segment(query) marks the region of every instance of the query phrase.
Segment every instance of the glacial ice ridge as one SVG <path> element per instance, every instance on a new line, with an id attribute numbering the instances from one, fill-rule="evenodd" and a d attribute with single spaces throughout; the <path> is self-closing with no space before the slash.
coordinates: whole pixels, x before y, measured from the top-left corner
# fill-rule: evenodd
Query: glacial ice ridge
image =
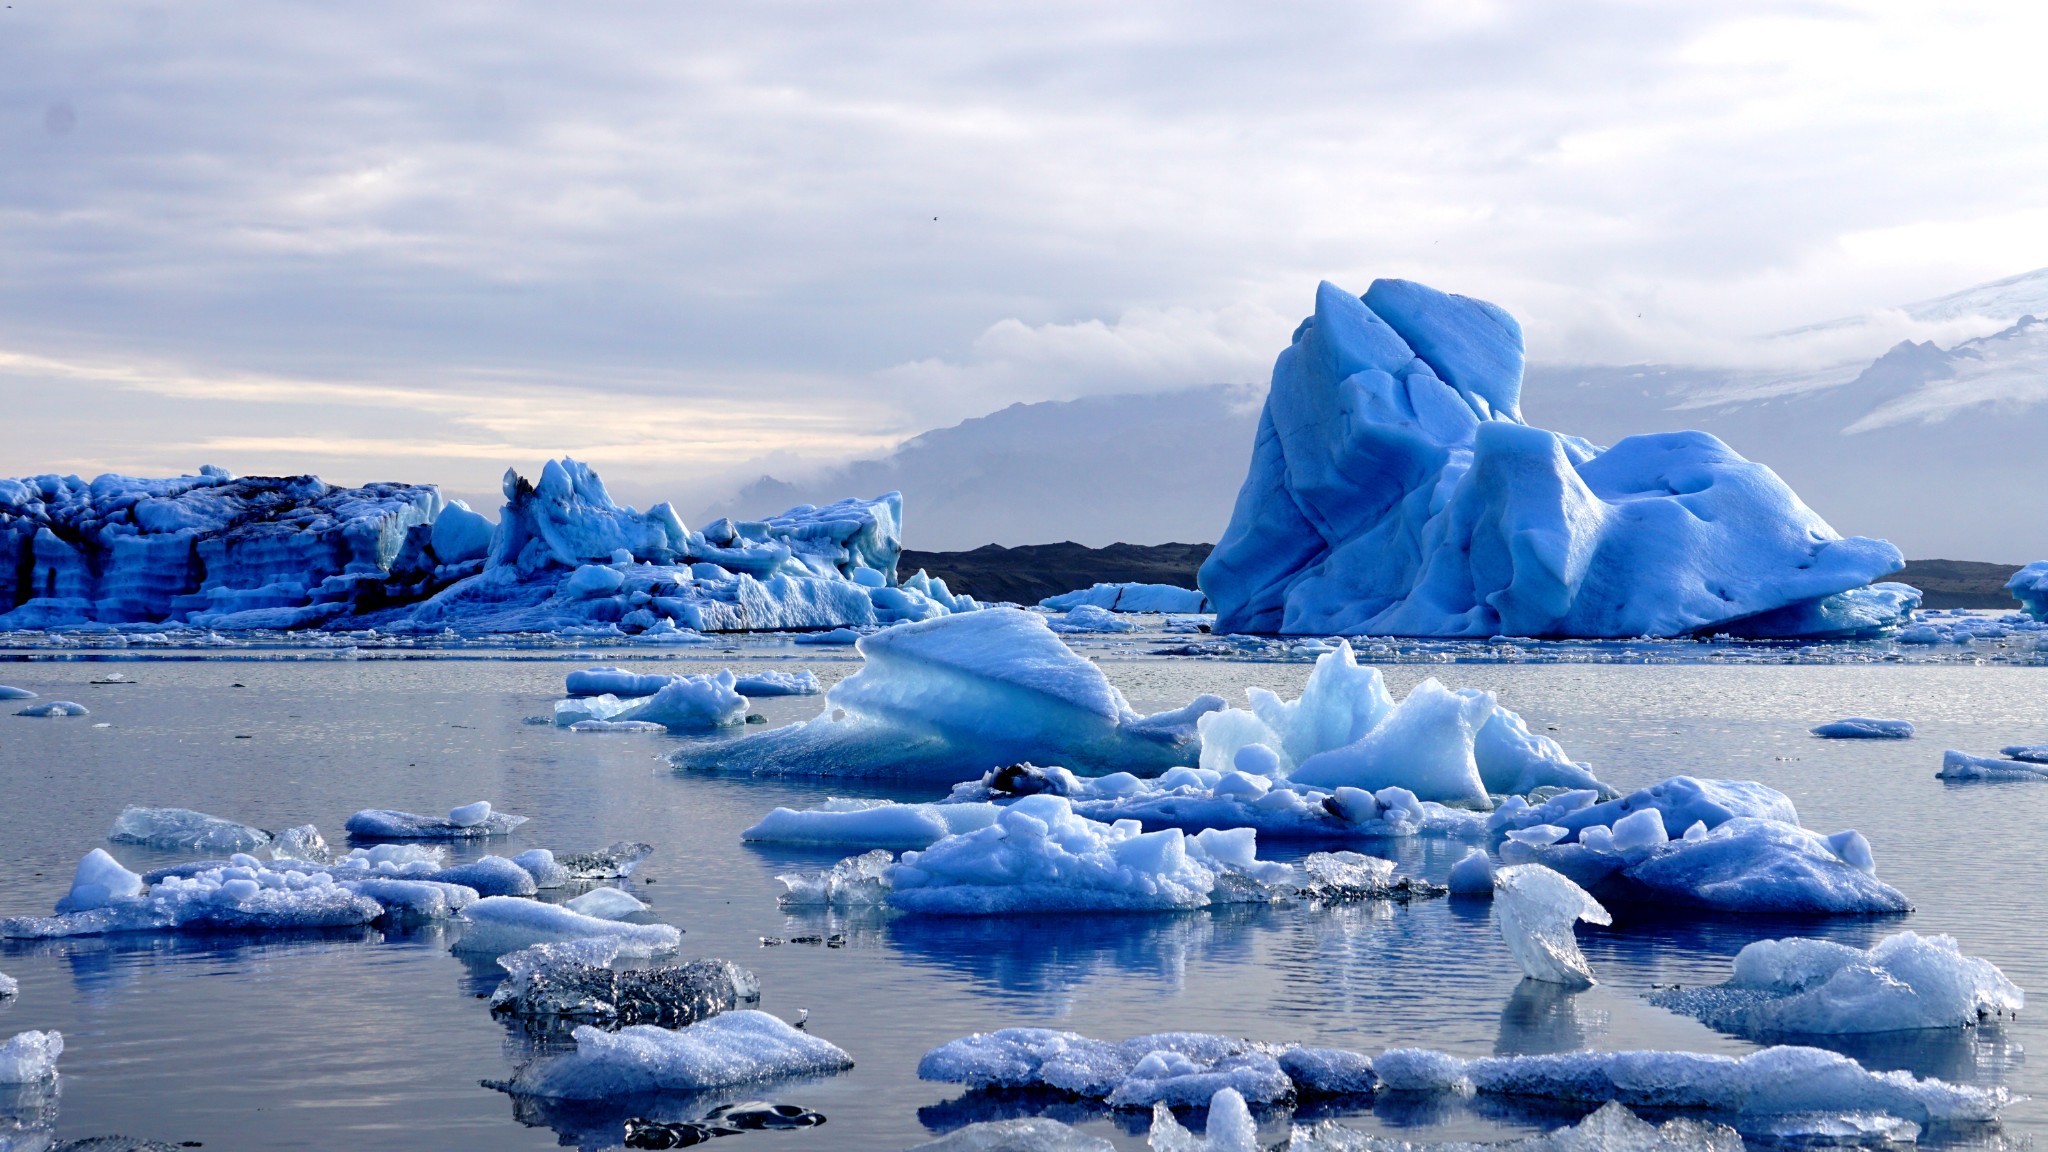
<path id="1" fill-rule="evenodd" d="M 1216 631 L 1324 635 L 1625 637 L 1715 634 L 1756 637 L 1834 638 L 1877 635 L 1906 621 L 1921 596 L 1907 585 L 1871 582 L 1903 567 L 1902 553 L 1885 541 L 1838 535 L 1773 473 L 1702 431 L 1629 436 L 1608 448 L 1525 424 L 1519 411 L 1524 349 L 1519 323 L 1497 305 L 1384 278 L 1359 297 L 1322 282 L 1314 310 L 1276 362 L 1248 473 L 1227 529 L 1200 570 L 1199 584 L 1217 611 Z"/>

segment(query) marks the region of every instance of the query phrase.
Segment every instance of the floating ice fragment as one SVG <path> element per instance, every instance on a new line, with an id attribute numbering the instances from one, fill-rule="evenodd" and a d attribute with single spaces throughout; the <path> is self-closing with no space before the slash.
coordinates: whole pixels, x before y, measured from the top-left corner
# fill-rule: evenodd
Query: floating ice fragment
<path id="1" fill-rule="evenodd" d="M 671 730 L 668 725 L 651 721 L 634 720 L 630 721 L 614 721 L 585 719 L 566 725 L 570 731 L 582 733 L 665 733 Z"/>
<path id="2" fill-rule="evenodd" d="M 1201 590 L 1163 584 L 1126 582 L 1099 582 L 1088 588 L 1048 597 L 1040 601 L 1039 607 L 1069 613 L 1085 605 L 1120 613 L 1164 613 L 1191 614 L 1208 613 L 1211 609 Z"/>
<path id="3" fill-rule="evenodd" d="M 1503 867 L 1494 873 L 1494 911 L 1504 939 L 1528 978 L 1583 988 L 1596 982 L 1576 942 L 1574 925 L 1580 920 L 1603 925 L 1612 924 L 1612 917 L 1597 901 L 1567 878 L 1539 864 Z"/>
<path id="4" fill-rule="evenodd" d="M 885 849 L 878 849 L 837 862 L 830 870 L 781 874 L 775 878 L 786 888 L 778 900 L 788 906 L 851 907 L 879 905 L 886 901 L 890 887 L 885 875 L 895 862 L 894 854 Z"/>
<path id="5" fill-rule="evenodd" d="M 713 674 L 674 677 L 653 694 L 608 717 L 614 723 L 646 722 L 662 724 L 672 730 L 698 731 L 739 725 L 744 722 L 748 703 L 735 689 L 735 677 L 729 669 Z"/>
<path id="6" fill-rule="evenodd" d="M 1719 986 L 1665 990 L 1652 994 L 1652 1003 L 1697 1017 L 1712 1027 L 1747 1037 L 1811 1034 L 1838 1034 L 1968 1026 L 2018 1013 L 2024 1005 L 2024 993 L 1988 961 L 1962 955 L 1954 938 L 1902 932 L 1888 937 L 1867 951 L 1824 940 L 1792 939 L 1759 941 L 1745 946 L 1735 959 L 1730 979 Z"/>
<path id="7" fill-rule="evenodd" d="M 487 801 L 479 801 L 470 804 L 458 806 L 450 810 L 447 821 L 458 828 L 469 829 L 478 827 L 487 822 L 491 814 L 491 804 Z"/>
<path id="8" fill-rule="evenodd" d="M 0 1000 L 12 998 L 18 995 L 19 988 L 18 981 L 14 978 L 0 972 Z"/>
<path id="9" fill-rule="evenodd" d="M 1915 731 L 1913 724 L 1907 720 L 1860 717 L 1851 717 L 1820 725 L 1810 730 L 1811 734 L 1818 737 L 1837 739 L 1911 739 Z"/>
<path id="10" fill-rule="evenodd" d="M 276 834 L 269 843 L 269 852 L 273 861 L 298 861 L 323 864 L 331 857 L 331 850 L 315 825 L 307 824 L 286 829 Z"/>
<path id="11" fill-rule="evenodd" d="M 42 718 L 82 717 L 90 714 L 86 707 L 74 702 L 58 700 L 23 708 L 15 712 L 15 716 Z"/>
<path id="12" fill-rule="evenodd" d="M 162 849 L 228 852 L 252 850 L 269 842 L 272 837 L 267 831 L 183 808 L 148 808 L 132 806 L 121 811 L 108 835 L 111 842 L 142 845 Z"/>
<path id="13" fill-rule="evenodd" d="M 673 951 L 680 945 L 681 931 L 667 924 L 635 925 L 584 915 L 564 907 L 516 897 L 498 896 L 481 899 L 461 912 L 464 931 L 453 950 L 498 956 L 537 944 L 596 938 L 616 939 L 620 955 L 643 958 Z"/>
<path id="14" fill-rule="evenodd" d="M 677 966 L 616 971 L 608 967 L 618 952 L 616 939 L 593 938 L 569 942 L 537 945 L 498 958 L 498 962 L 510 975 L 491 997 L 491 1010 L 523 1017 L 591 1022 L 607 1027 L 646 1024 L 679 1027 L 759 1000 L 759 982 L 753 973 L 728 961 L 704 959 Z"/>
<path id="15" fill-rule="evenodd" d="M 801 811 L 778 807 L 740 834 L 744 841 L 798 843 L 898 850 L 924 848 L 949 835 L 972 831 L 993 824 L 1000 809 L 993 803 L 905 804 L 879 800 L 852 800 L 832 798 L 817 808 Z"/>
<path id="16" fill-rule="evenodd" d="M 1155 1152 L 1264 1152 L 1257 1140 L 1257 1127 L 1241 1094 L 1228 1086 L 1217 1091 L 1208 1102 L 1205 1134 L 1197 1137 L 1178 1123 L 1170 1107 L 1164 1102 L 1154 1104 L 1148 1145 Z"/>
<path id="17" fill-rule="evenodd" d="M 1121 618 L 1109 610 L 1092 604 L 1083 604 L 1069 610 L 1061 618 L 1048 621 L 1048 625 L 1052 631 L 1066 633 L 1120 633 L 1134 631 L 1139 625 Z"/>
<path id="18" fill-rule="evenodd" d="M 2001 748 L 2001 755 L 2011 759 L 2033 763 L 2048 764 L 2048 745 L 2014 745 Z"/>
<path id="19" fill-rule="evenodd" d="M 139 896 L 144 888 L 143 877 L 126 869 L 105 850 L 96 848 L 88 852 L 78 863 L 70 890 L 57 904 L 56 911 L 60 913 L 88 910 L 103 907 L 115 901 Z"/>
<path id="20" fill-rule="evenodd" d="M 1944 751 L 1942 769 L 1936 774 L 1939 779 L 1966 781 L 1970 780 L 2023 781 L 2048 779 L 2048 765 L 2015 759 L 2002 759 L 1973 756 L 1957 750 L 1951 749 Z"/>
<path id="21" fill-rule="evenodd" d="M 534 874 L 514 861 L 498 855 L 486 855 L 475 861 L 443 869 L 421 878 L 470 888 L 486 897 L 531 897 L 539 890 Z"/>
<path id="22" fill-rule="evenodd" d="M 794 671 L 770 670 L 741 674 L 736 679 L 735 688 L 742 695 L 750 698 L 820 694 L 825 690 L 816 675 L 808 669 L 799 669 Z"/>
<path id="23" fill-rule="evenodd" d="M 1493 867 L 1485 851 L 1479 848 L 1472 848 L 1453 865 L 1447 880 L 1451 895 L 1480 896 L 1491 896 L 1494 889 Z"/>
<path id="24" fill-rule="evenodd" d="M 56 1063 L 64 1048 L 63 1036 L 59 1031 L 26 1031 L 16 1034 L 0 1046 L 0 1084 L 13 1085 L 28 1084 L 46 1080 L 56 1075 Z"/>
<path id="25" fill-rule="evenodd" d="M 348 835 L 369 839 L 457 840 L 501 836 L 527 821 L 527 817 L 490 811 L 486 802 L 477 802 L 484 805 L 483 814 L 475 823 L 464 824 L 453 820 L 393 810 L 362 810 L 352 815 L 344 825 Z M 467 805 L 451 811 L 451 817 L 460 812 L 467 818 L 474 814 L 478 805 Z"/>
<path id="26" fill-rule="evenodd" d="M 521 853 L 511 858 L 513 863 L 529 874 L 536 889 L 549 889 L 561 887 L 572 879 L 569 869 L 558 862 L 550 849 L 536 848 Z"/>
<path id="27" fill-rule="evenodd" d="M 1311 1127 L 1294 1126 L 1288 1146 L 1289 1152 L 1746 1152 L 1742 1135 L 1728 1126 L 1681 1118 L 1655 1125 L 1640 1119 L 1619 1103 L 1608 1102 L 1575 1125 L 1534 1136 L 1494 1143 L 1443 1142 L 1427 1143 L 1398 1140 L 1348 1127 L 1332 1119 Z M 1780 1117 L 1761 1123 L 1756 1132 L 1769 1140 L 1768 1132 L 1780 1132 L 1786 1137 L 1813 1132 L 1816 1128 L 1785 1124 Z M 1892 1137 L 1902 1132 L 1909 1143 L 1919 1130 L 1909 1122 L 1894 1120 L 1883 1130 Z M 1784 1139 L 1783 1147 L 1823 1146 L 1831 1142 Z M 1841 1142 L 1853 1146 L 1865 1141 L 1853 1140 Z"/>
<path id="28" fill-rule="evenodd" d="M 627 842 L 621 841 L 595 851 L 563 854 L 555 857 L 555 862 L 567 870 L 571 879 L 618 879 L 630 876 L 638 864 L 653 853 L 653 846 L 643 842 Z"/>
<path id="29" fill-rule="evenodd" d="M 648 910 L 649 906 L 619 888 L 611 887 L 600 887 L 564 902 L 563 906 L 581 914 L 607 920 L 619 920 Z"/>
<path id="30" fill-rule="evenodd" d="M 32 699 L 37 697 L 37 693 L 21 688 L 4 685 L 0 685 L 0 700 L 9 700 Z"/>
<path id="31" fill-rule="evenodd" d="M 570 1099 L 595 1099 L 649 1092 L 705 1090 L 793 1076 L 836 1072 L 853 1066 L 853 1059 L 836 1045 L 757 1010 L 735 1010 L 674 1030 L 640 1024 L 610 1034 L 589 1025 L 575 1029 L 576 1052 L 567 1056 L 539 1060 L 522 1067 L 504 1087 L 517 1094 Z"/>

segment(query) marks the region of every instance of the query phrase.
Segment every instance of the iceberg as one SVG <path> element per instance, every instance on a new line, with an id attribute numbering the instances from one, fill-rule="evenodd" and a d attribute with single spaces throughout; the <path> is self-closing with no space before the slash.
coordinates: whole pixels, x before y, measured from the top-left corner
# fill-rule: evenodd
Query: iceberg
<path id="1" fill-rule="evenodd" d="M 728 961 L 704 959 L 677 966 L 615 971 L 609 967 L 619 951 L 617 941 L 607 938 L 591 938 L 562 943 L 540 944 L 497 958 L 509 976 L 490 998 L 491 1011 L 524 1018 L 594 1023 L 604 1028 L 649 1024 L 673 1029 L 760 1000 L 759 981 L 751 972 Z"/>
<path id="2" fill-rule="evenodd" d="M 250 851 L 269 843 L 273 837 L 267 831 L 191 810 L 178 808 L 150 808 L 131 806 L 121 812 L 108 835 L 109 841 L 164 849 L 221 852 Z"/>
<path id="3" fill-rule="evenodd" d="M 1538 864 L 1503 867 L 1493 874 L 1494 914 L 1503 936 L 1525 975 L 1534 980 L 1584 988 L 1596 983 L 1590 968 L 1575 941 L 1574 926 L 1579 920 L 1610 926 L 1613 918 L 1597 901 L 1567 878 Z"/>
<path id="4" fill-rule="evenodd" d="M 1164 584 L 1125 582 L 1098 582 L 1091 587 L 1045 598 L 1039 602 L 1039 607 L 1064 612 L 1087 606 L 1120 613 L 1152 613 L 1199 614 L 1211 611 L 1207 597 L 1199 590 Z"/>
<path id="5" fill-rule="evenodd" d="M 611 1033 L 588 1025 L 574 1029 L 575 1052 L 565 1056 L 542 1059 L 521 1067 L 504 1087 L 515 1094 L 564 1099 L 592 1100 L 643 1093 L 699 1091 L 796 1076 L 838 1072 L 853 1066 L 853 1059 L 839 1047 L 758 1010 L 729 1011 L 676 1030 L 640 1024 Z"/>
<path id="6" fill-rule="evenodd" d="M 1820 725 L 1810 730 L 1813 736 L 1832 739 L 1911 739 L 1915 731 L 1913 724 L 1907 720 L 1861 717 L 1851 717 Z"/>
<path id="7" fill-rule="evenodd" d="M 57 1074 L 56 1063 L 64 1048 L 62 1033 L 52 1031 L 26 1031 L 16 1034 L 0 1046 L 0 1084 L 9 1085 L 30 1084 L 49 1079 Z"/>
<path id="8" fill-rule="evenodd" d="M 1991 962 L 1963 955 L 1954 939 L 1945 935 L 1922 937 L 1910 931 L 1891 935 L 1869 950 L 1813 939 L 1764 940 L 1746 945 L 1735 958 L 1731 978 L 1719 986 L 1669 989 L 1651 994 L 1651 1003 L 1697 1017 L 1713 1028 L 1747 1037 L 1867 1033 L 1969 1026 L 2019 1014 L 2025 995 Z"/>
<path id="9" fill-rule="evenodd" d="M 508 835 L 512 829 L 526 822 L 528 817 L 491 812 L 489 802 L 479 802 L 454 808 L 445 819 L 400 811 L 368 809 L 356 812 L 345 822 L 345 830 L 350 836 L 371 839 L 426 840 L 464 840 Z"/>
<path id="10" fill-rule="evenodd" d="M 1216 608 L 1216 631 L 1318 635 L 1625 637 L 1712 634 L 1811 638 L 1873 636 L 1906 621 L 1920 594 L 1906 585 L 1871 583 L 1904 566 L 1900 551 L 1885 541 L 1839 536 L 1774 474 L 1704 432 L 1633 435 L 1607 448 L 1524 424 L 1519 408 L 1524 353 L 1520 325 L 1498 306 L 1384 278 L 1359 297 L 1323 282 L 1314 307 L 1276 363 L 1246 478 L 1226 530 L 1199 572 L 1199 584 Z"/>
<path id="11" fill-rule="evenodd" d="M 1025 760 L 1060 763 L 1078 772 L 1095 773 L 1123 770 L 1149 775 L 1196 759 L 1196 719 L 1223 704 L 1217 697 L 1203 697 L 1182 709 L 1141 718 L 1095 665 L 1066 647 L 1037 614 L 1007 607 L 895 626 L 863 637 L 856 644 L 866 663 L 826 692 L 823 713 L 815 719 L 717 744 L 685 747 L 669 757 L 680 768 L 771 774 L 832 774 L 951 783 L 978 777 L 990 768 Z"/>
<path id="12" fill-rule="evenodd" d="M 58 700 L 28 706 L 18 710 L 14 714 L 21 717 L 48 718 L 82 717 L 90 714 L 86 707 L 75 702 Z"/>
<path id="13" fill-rule="evenodd" d="M 681 931 L 667 924 L 636 925 L 585 915 L 558 905 L 508 895 L 483 898 L 463 910 L 458 919 L 465 930 L 453 946 L 454 951 L 500 956 L 536 945 L 594 939 L 611 940 L 620 956 L 644 958 L 674 951 L 680 944 Z"/>
<path id="14" fill-rule="evenodd" d="M 2048 561 L 2037 561 L 2025 565 L 2009 579 L 2006 587 L 2021 604 L 2026 615 L 2036 621 L 2048 621 Z"/>

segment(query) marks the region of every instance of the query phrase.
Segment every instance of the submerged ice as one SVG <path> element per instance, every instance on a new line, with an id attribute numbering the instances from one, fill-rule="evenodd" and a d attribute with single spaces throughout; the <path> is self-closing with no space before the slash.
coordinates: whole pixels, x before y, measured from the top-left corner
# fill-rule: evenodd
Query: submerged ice
<path id="1" fill-rule="evenodd" d="M 1524 424 L 1519 410 L 1524 347 L 1519 323 L 1497 306 L 1398 280 L 1378 280 L 1361 299 L 1323 282 L 1315 306 L 1275 365 L 1247 476 L 1228 527 L 1200 571 L 1200 586 L 1215 605 L 1217 631 L 1330 635 L 1637 637 L 1720 633 L 1771 638 L 1873 635 L 1904 622 L 1920 595 L 1906 585 L 1870 583 L 1903 567 L 1901 552 L 1884 541 L 1840 537 L 1772 472 L 1702 431 L 1637 435 L 1607 448 Z"/>

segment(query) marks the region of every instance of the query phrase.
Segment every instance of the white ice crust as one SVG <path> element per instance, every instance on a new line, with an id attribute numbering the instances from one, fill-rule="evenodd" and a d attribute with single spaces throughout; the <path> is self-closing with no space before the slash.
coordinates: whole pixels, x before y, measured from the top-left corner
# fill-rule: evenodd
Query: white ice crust
<path id="1" fill-rule="evenodd" d="M 464 909 L 459 917 L 465 931 L 452 948 L 457 951 L 497 956 L 540 944 L 602 938 L 616 941 L 619 956 L 644 958 L 672 952 L 680 945 L 680 930 L 665 924 L 628 924 L 584 914 L 566 907 L 518 897 L 499 896 L 482 899 Z"/>
<path id="2" fill-rule="evenodd" d="M 1631 436 L 1608 448 L 1526 425 L 1519 411 L 1523 358 L 1521 327 L 1499 307 L 1405 281 L 1378 279 L 1361 299 L 1326 282 L 1275 367 L 1246 478 L 1227 529 L 1200 570 L 1200 585 L 1215 605 L 1217 631 L 1325 635 L 1637 637 L 1720 632 L 1756 636 L 1872 635 L 1902 623 L 1920 596 L 1905 585 L 1870 583 L 1903 566 L 1900 552 L 1886 541 L 1840 537 L 1772 472 L 1703 432 Z"/>
<path id="3" fill-rule="evenodd" d="M 1612 924 L 1612 916 L 1596 900 L 1564 876 L 1537 864 L 1502 867 L 1493 876 L 1495 917 L 1506 942 L 1527 978 L 1574 987 L 1589 987 L 1596 981 L 1576 942 L 1574 926 L 1580 920 L 1603 925 Z"/>
<path id="4" fill-rule="evenodd" d="M 1893 934 L 1868 951 L 1824 940 L 1794 938 L 1754 942 L 1735 957 L 1731 978 L 1719 986 L 1665 990 L 1652 996 L 1653 1003 L 1699 1017 L 1711 1027 L 1746 1036 L 1844 1034 L 1964 1027 L 2015 1015 L 2024 1007 L 2024 993 L 1991 962 L 1962 954 L 1954 938 L 1944 935 L 1923 937 L 1909 931 Z"/>
<path id="5" fill-rule="evenodd" d="M 707 1090 L 797 1076 L 837 1072 L 853 1066 L 853 1059 L 841 1048 L 764 1012 L 740 1008 L 673 1030 L 643 1024 L 609 1032 L 587 1026 L 574 1029 L 575 1053 L 538 1061 L 521 1068 L 507 1087 L 520 1094 L 567 1099 L 589 1100 L 651 1092 Z"/>

